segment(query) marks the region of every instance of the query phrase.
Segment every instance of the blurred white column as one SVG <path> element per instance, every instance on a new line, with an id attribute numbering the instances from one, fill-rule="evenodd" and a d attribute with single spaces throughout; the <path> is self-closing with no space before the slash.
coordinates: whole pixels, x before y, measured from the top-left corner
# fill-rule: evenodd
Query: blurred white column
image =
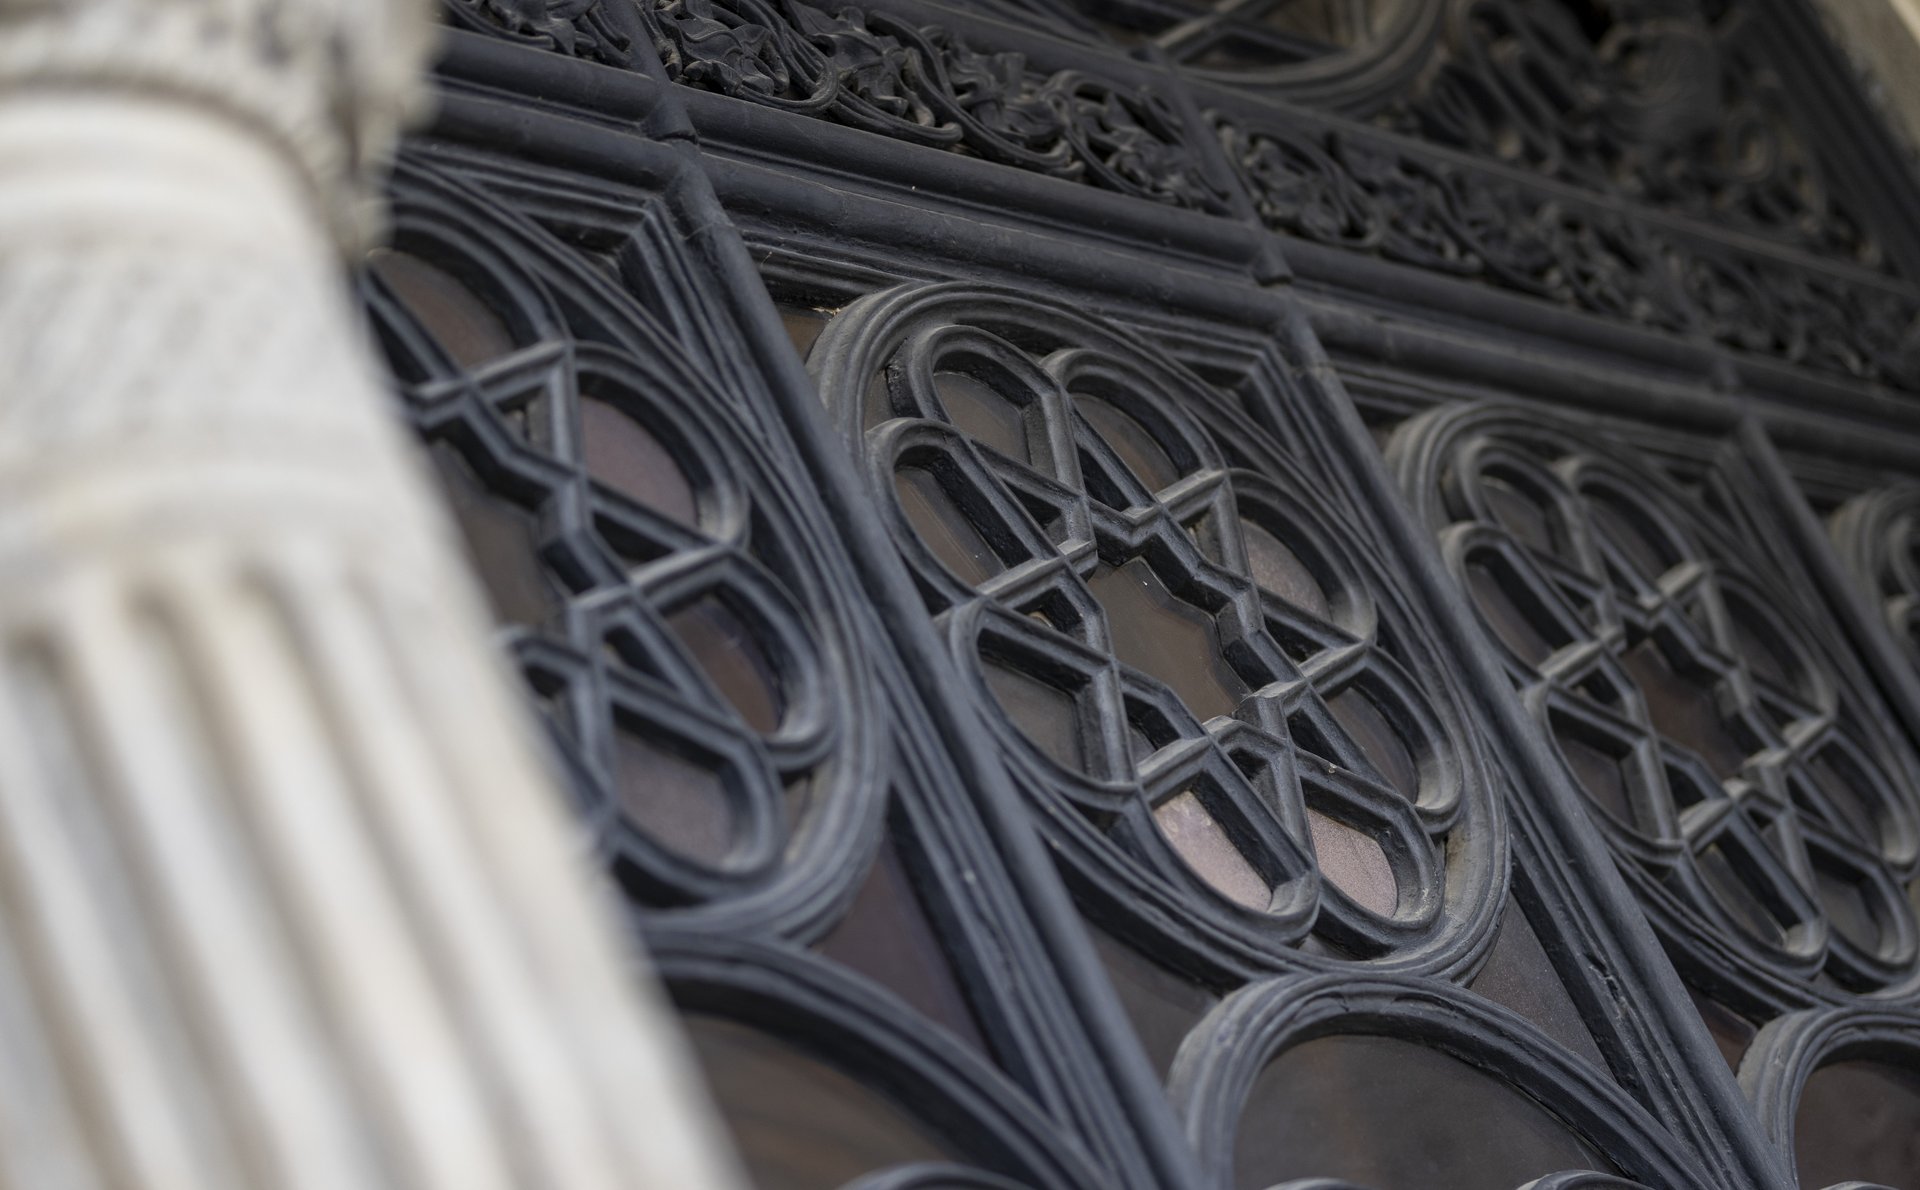
<path id="1" fill-rule="evenodd" d="M 1883 106 L 1910 150 L 1920 150 L 1920 0 L 1815 0 L 1828 25 L 1842 45 L 1867 74 L 1869 85 L 1878 91 Z"/>
<path id="2" fill-rule="evenodd" d="M 649 1190 L 718 1190 L 738 1185 L 670 1019 L 600 903 L 504 671 L 490 655 L 482 607 L 384 394 L 344 289 L 343 252 L 362 246 L 371 171 L 411 103 L 430 27 L 423 4 L 398 0 L 0 0 L 0 1185 L 9 1190 Z"/>

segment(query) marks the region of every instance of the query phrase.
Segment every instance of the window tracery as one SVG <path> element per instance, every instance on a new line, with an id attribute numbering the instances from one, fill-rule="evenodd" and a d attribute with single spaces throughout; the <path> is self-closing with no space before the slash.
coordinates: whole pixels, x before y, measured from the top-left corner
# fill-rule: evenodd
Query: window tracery
<path id="1" fill-rule="evenodd" d="M 519 51 L 454 65 L 453 140 L 513 136 L 528 164 L 433 144 L 401 186 L 419 205 L 371 296 L 537 699 L 552 709 L 588 820 L 733 1098 L 797 1082 L 835 1090 L 763 1136 L 763 1157 L 819 1128 L 845 1142 L 793 1176 L 819 1186 L 1306 1186 L 1309 1175 L 1408 1185 L 1405 1161 L 1440 1161 L 1456 1184 L 1788 1186 L 1797 1101 L 1816 1114 L 1868 1054 L 1891 1087 L 1911 1058 L 1920 826 L 1913 741 L 1799 566 L 1734 446 L 1688 490 L 1518 376 L 1526 350 L 1689 391 L 1749 385 L 1755 406 L 1913 387 L 1916 295 L 1885 222 L 1836 214 L 1822 156 L 1775 140 L 1766 177 L 1697 177 L 1695 133 L 1731 106 L 1788 138 L 1758 16 L 1674 4 L 1584 10 L 1542 45 L 1578 93 L 1549 104 L 1462 43 L 1424 118 L 1406 100 L 1412 47 L 1551 19 L 1486 1 L 1443 30 L 1432 6 L 1255 5 L 1191 14 L 1186 39 L 1131 59 L 1070 3 L 451 0 L 450 19 Z M 1450 374 L 1420 377 L 1388 457 L 1451 571 L 1434 569 L 1350 418 L 1356 342 L 1396 369 L 1409 325 L 1446 342 Z M 1353 1132 L 1322 1150 L 1271 1122 L 1313 1120 L 1313 1080 L 1378 1073 L 1386 1062 L 1459 1090 L 1460 1112 L 1423 1132 L 1332 1094 Z M 1474 1106 L 1539 1123 L 1524 1171 L 1473 1163 Z M 1611 873 L 1607 853 L 1668 946 L 1741 1075 L 1735 1088 Z M 1862 571 L 1904 625 L 1898 533 L 1867 527 Z M 1537 118 L 1516 152 L 1497 118 L 1463 123 L 1476 93 Z M 1506 356 L 1459 347 L 1516 310 L 1530 338 Z M 1236 39 L 1300 52 L 1257 69 L 1204 55 Z M 792 293 L 796 368 L 752 264 Z M 1640 409 L 1641 444 L 1678 442 L 1688 415 Z M 483 59 L 540 100 L 507 121 Z M 1447 405 L 1486 388 L 1529 392 L 1525 410 Z M 1140 2 L 1127 42 L 1181 5 Z"/>

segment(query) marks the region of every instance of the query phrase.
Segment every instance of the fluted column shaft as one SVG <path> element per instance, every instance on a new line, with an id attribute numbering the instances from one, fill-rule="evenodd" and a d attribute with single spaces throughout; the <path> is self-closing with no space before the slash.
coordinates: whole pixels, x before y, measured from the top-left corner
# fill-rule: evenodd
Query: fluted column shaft
<path id="1" fill-rule="evenodd" d="M 389 138 L 424 39 L 422 13 L 395 0 L 0 0 L 0 1188 L 606 1190 L 731 1187 L 730 1168 L 664 1013 L 615 941 L 516 701 L 488 648 L 484 613 L 374 371 L 344 290 L 340 252 L 364 227 L 366 168 Z"/>

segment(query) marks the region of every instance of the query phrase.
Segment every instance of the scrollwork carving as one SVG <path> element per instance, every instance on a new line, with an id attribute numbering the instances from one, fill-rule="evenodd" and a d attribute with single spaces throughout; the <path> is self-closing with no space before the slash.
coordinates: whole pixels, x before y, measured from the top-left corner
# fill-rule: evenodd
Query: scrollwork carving
<path id="1" fill-rule="evenodd" d="M 1878 267 L 1881 251 L 1834 199 L 1792 119 L 1778 75 L 1747 48 L 1741 15 L 1710 23 L 1694 0 L 1638 0 L 1614 6 L 1599 29 L 1584 28 L 1569 5 L 1518 0 L 1475 0 L 1455 6 L 1446 28 L 1445 62 L 1423 86 L 1377 117 L 1382 123 L 1603 192 L 1618 193 L 1657 207 L 1745 227 L 1800 247 Z"/>
<path id="2" fill-rule="evenodd" d="M 624 65 L 626 51 L 632 46 L 629 38 L 612 26 L 600 0 L 445 0 L 448 12 L 455 21 L 573 56 Z"/>
<path id="3" fill-rule="evenodd" d="M 1909 388 L 1920 386 L 1920 300 L 1903 287 L 1851 281 L 1776 257 L 1711 248 L 1620 211 L 1548 196 L 1510 179 L 1466 172 L 1351 129 L 1252 127 L 1216 112 L 1216 133 L 1266 224 L 1293 236 L 1488 282 L 1609 318 L 1668 332 L 1702 336 L 1735 350 L 1770 355 L 1819 370 Z"/>
<path id="4" fill-rule="evenodd" d="M 1207 172 L 1179 115 L 1152 89 L 1121 86 L 1077 71 L 1038 72 L 1019 51 L 981 51 L 941 27 L 919 27 L 891 14 L 845 5 L 829 9 L 794 0 L 644 0 L 625 12 L 651 42 L 669 79 L 688 86 L 826 119 L 915 144 L 944 148 L 1150 200 L 1217 214 L 1229 210 L 1229 197 Z M 621 35 L 601 0 L 450 0 L 462 20 L 569 54 L 622 64 Z"/>

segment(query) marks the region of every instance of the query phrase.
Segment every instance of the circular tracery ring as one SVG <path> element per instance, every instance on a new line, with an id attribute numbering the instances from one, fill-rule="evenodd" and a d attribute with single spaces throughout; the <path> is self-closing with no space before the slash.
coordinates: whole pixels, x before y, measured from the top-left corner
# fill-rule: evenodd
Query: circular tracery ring
<path id="1" fill-rule="evenodd" d="M 1156 934 L 1155 945 L 1205 969 L 1262 970 L 1312 932 L 1345 955 L 1436 971 L 1466 968 L 1486 943 L 1505 888 L 1504 827 L 1450 691 L 1359 534 L 1257 428 L 1187 374 L 1106 325 L 1021 295 L 957 285 L 900 288 L 856 303 L 836 318 L 810 355 L 824 395 L 861 460 L 904 558 L 1021 782 L 1036 792 L 1046 830 L 1068 859 L 1068 873 L 1108 925 Z M 1232 467 L 1200 416 L 1259 467 Z"/>
<path id="2" fill-rule="evenodd" d="M 767 454 L 715 377 L 701 372 L 635 302 L 531 228 L 437 175 L 410 169 L 399 177 L 396 250 L 373 261 L 367 301 L 477 565 L 537 697 L 545 706 L 585 815 L 624 887 L 650 905 L 716 929 L 731 921 L 810 935 L 829 925 L 878 846 L 886 787 L 878 769 L 884 728 L 870 674 L 853 645 L 855 592 L 817 562 L 823 530 L 796 513 L 795 478 Z"/>
<path id="3" fill-rule="evenodd" d="M 1920 933 L 1903 886 L 1920 860 L 1919 774 L 1910 744 L 1886 723 L 1875 699 L 1779 567 L 1748 553 L 1732 523 L 1590 428 L 1482 405 L 1436 411 L 1401 428 L 1389 456 L 1504 656 L 1512 678 L 1574 777 L 1657 925 L 1684 943 L 1675 953 L 1684 963 L 1707 963 L 1774 1012 L 1835 991 L 1898 993 L 1920 976 Z"/>

